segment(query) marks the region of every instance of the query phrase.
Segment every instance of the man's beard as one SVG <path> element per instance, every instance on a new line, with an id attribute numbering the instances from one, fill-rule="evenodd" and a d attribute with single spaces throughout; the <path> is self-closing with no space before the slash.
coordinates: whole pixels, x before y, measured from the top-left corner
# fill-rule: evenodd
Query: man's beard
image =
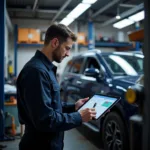
<path id="1" fill-rule="evenodd" d="M 54 61 L 58 63 L 60 63 L 62 61 L 60 53 L 60 46 L 57 48 L 56 48 L 52 54 L 53 60 Z"/>

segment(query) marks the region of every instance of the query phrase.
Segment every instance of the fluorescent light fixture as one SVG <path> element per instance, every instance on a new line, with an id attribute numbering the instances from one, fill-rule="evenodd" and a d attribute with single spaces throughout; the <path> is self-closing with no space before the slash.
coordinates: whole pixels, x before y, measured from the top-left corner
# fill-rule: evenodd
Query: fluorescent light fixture
<path id="1" fill-rule="evenodd" d="M 134 23 L 134 21 L 127 19 L 123 19 L 125 20 L 122 20 L 114 24 L 113 23 L 113 27 L 120 29 L 121 29 Z"/>
<path id="2" fill-rule="evenodd" d="M 65 18 L 59 23 L 66 25 L 67 26 L 75 20 L 70 18 L 69 18 Z"/>
<path id="3" fill-rule="evenodd" d="M 117 14 L 116 19 L 120 20 L 118 19 L 121 19 L 120 15 L 118 15 Z"/>
<path id="4" fill-rule="evenodd" d="M 140 12 L 135 14 L 129 17 L 130 20 L 137 22 L 143 20 L 145 16 L 144 11 L 142 11 Z"/>
<path id="5" fill-rule="evenodd" d="M 72 18 L 76 19 L 77 18 L 91 6 L 90 4 L 85 4 L 81 3 L 77 5 L 67 16 L 67 18 Z"/>
<path id="6" fill-rule="evenodd" d="M 71 23 L 77 18 L 91 6 L 91 4 L 89 3 L 79 3 L 65 18 L 59 23 L 61 23 L 67 26 Z M 89 0 L 89 1 L 94 2 L 93 3 L 97 1 L 98 0 Z M 88 0 L 86 0 L 87 2 Z"/>
<path id="7" fill-rule="evenodd" d="M 97 0 L 83 0 L 82 3 L 91 4 L 95 3 Z"/>

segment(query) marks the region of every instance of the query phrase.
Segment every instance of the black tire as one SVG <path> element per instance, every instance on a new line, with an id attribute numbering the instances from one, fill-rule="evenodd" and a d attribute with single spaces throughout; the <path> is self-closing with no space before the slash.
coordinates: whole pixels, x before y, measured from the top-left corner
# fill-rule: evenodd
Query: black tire
<path id="1" fill-rule="evenodd" d="M 128 135 L 127 129 L 121 117 L 115 112 L 110 112 L 106 117 L 103 123 L 102 130 L 102 137 L 104 146 L 104 150 L 127 150 L 129 149 L 128 138 L 127 139 Z"/>

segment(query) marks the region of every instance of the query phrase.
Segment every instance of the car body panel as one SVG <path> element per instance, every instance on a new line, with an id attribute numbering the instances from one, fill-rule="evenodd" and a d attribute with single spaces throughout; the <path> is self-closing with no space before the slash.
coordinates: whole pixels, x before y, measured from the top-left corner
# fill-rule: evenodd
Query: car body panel
<path id="1" fill-rule="evenodd" d="M 71 97 L 72 100 L 70 101 L 74 102 L 81 98 L 94 96 L 93 95 L 96 93 L 104 94 L 113 95 L 121 97 L 121 99 L 119 103 L 111 110 L 116 111 L 121 115 L 121 116 L 127 125 L 129 121 L 129 117 L 134 114 L 137 113 L 137 106 L 128 104 L 125 98 L 125 93 L 129 87 L 135 84 L 137 80 L 140 76 L 140 73 L 135 76 L 127 75 L 123 75 L 115 76 L 112 72 L 109 66 L 104 58 L 105 57 L 109 55 L 129 55 L 133 56 L 137 54 L 135 52 L 123 53 L 112 53 L 114 52 L 106 53 L 102 53 L 99 51 L 88 51 L 88 52 L 75 57 L 71 60 L 73 61 L 79 58 L 83 59 L 83 61 L 81 69 L 79 73 L 64 72 L 60 85 L 62 90 L 64 91 L 64 99 L 68 101 Z M 96 61 L 100 66 L 100 70 L 101 74 L 98 78 L 86 76 L 84 73 L 86 66 L 89 62 L 89 61 L 93 60 L 94 58 Z M 89 122 L 89 123 L 94 125 L 100 129 L 100 125 L 103 119 L 101 117 L 101 119 L 94 121 Z M 139 52 L 138 55 L 142 55 Z"/>

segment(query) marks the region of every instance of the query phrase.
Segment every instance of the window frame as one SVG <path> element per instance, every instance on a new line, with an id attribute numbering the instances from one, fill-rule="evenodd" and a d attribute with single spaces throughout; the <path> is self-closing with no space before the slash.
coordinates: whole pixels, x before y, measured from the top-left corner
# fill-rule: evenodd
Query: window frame
<path id="1" fill-rule="evenodd" d="M 104 71 L 102 70 L 102 66 L 99 61 L 97 57 L 95 56 L 87 56 L 86 55 L 85 60 L 82 70 L 81 74 L 85 75 L 84 74 L 84 72 L 86 68 L 86 65 L 88 61 L 88 59 L 95 59 L 100 68 L 99 70 L 101 74 L 104 74 Z"/>
<path id="2" fill-rule="evenodd" d="M 73 61 L 70 69 L 70 73 L 75 74 L 81 74 L 84 64 L 85 60 L 85 58 L 81 56 L 82 57 L 77 57 L 72 60 Z M 82 59 L 82 62 L 79 73 L 72 72 L 73 67 L 74 65 L 77 61 L 77 60 L 81 59 Z"/>

